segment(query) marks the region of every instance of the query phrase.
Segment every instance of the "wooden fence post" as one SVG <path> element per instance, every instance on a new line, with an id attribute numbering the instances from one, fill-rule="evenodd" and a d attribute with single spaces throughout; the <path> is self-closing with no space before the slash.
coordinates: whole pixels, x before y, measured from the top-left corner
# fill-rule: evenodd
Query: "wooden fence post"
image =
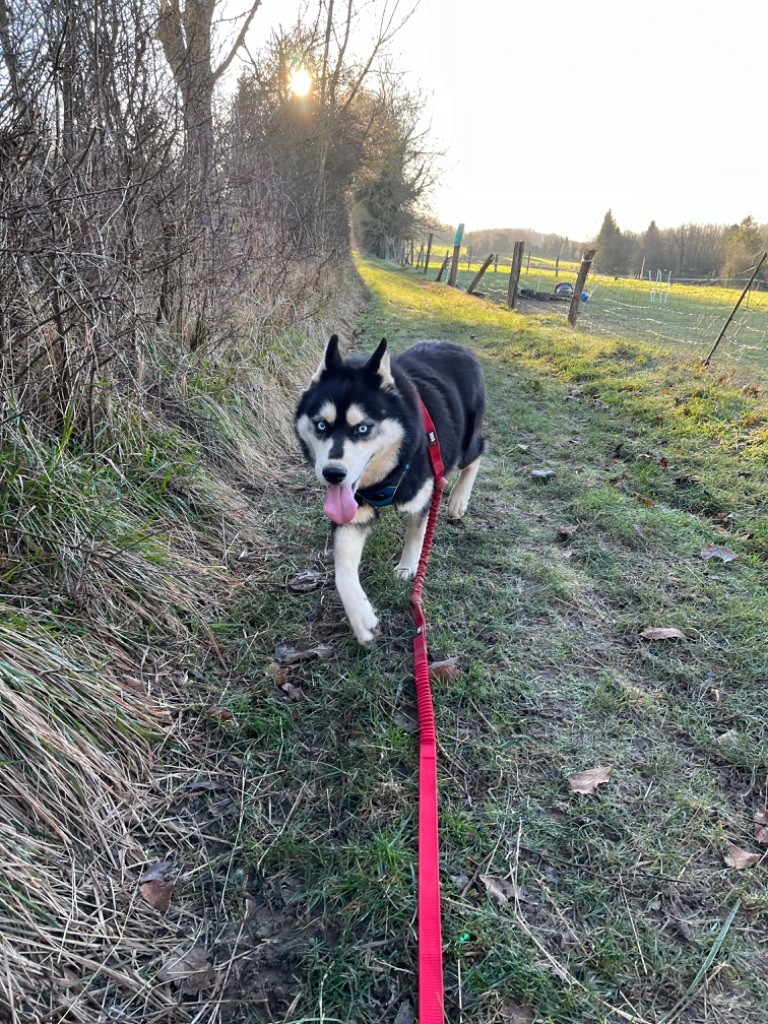
<path id="1" fill-rule="evenodd" d="M 440 282 L 449 262 L 450 258 L 450 251 L 447 251 L 444 259 L 436 278 L 436 282 Z"/>
<path id="2" fill-rule="evenodd" d="M 487 258 L 467 289 L 467 294 L 472 294 L 490 265 L 493 259 L 493 252 Z"/>
<path id="3" fill-rule="evenodd" d="M 577 276 L 573 294 L 570 304 L 568 316 L 568 322 L 571 326 L 575 326 L 579 313 L 582 293 L 592 262 L 596 253 L 596 249 L 590 249 L 583 254 L 580 267 Z"/>
<path id="4" fill-rule="evenodd" d="M 448 281 L 449 286 L 455 287 L 456 283 L 456 279 L 459 267 L 459 261 L 461 240 L 465 224 L 460 223 L 455 236 L 452 262 L 451 269 Z"/>
<path id="5" fill-rule="evenodd" d="M 514 309 L 516 305 L 519 279 L 521 270 L 524 246 L 524 240 L 515 242 L 510 272 L 510 276 L 508 288 L 507 301 L 508 308 Z"/>
<path id="6" fill-rule="evenodd" d="M 428 238 L 426 254 L 426 257 L 424 265 L 424 274 L 426 275 L 429 267 L 431 252 L 433 238 L 433 234 L 434 233 L 430 232 Z"/>

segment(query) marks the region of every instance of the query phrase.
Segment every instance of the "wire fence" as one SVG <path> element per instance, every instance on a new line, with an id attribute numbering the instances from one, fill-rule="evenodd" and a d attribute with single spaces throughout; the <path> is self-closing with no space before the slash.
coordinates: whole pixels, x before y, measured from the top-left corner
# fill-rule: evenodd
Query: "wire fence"
<path id="1" fill-rule="evenodd" d="M 754 267 L 737 278 L 676 280 L 667 271 L 650 273 L 645 279 L 595 273 L 588 277 L 580 310 L 579 328 L 596 335 L 646 342 L 695 361 L 704 361 L 751 276 Z M 768 282 L 764 270 L 759 273 L 732 320 L 713 360 L 713 367 L 728 372 L 741 382 L 768 379 Z M 525 254 L 520 276 L 518 310 L 525 315 L 538 312 L 566 316 L 579 264 Z M 474 292 L 479 298 L 506 305 L 511 259 L 499 256 L 494 259 Z M 465 290 L 483 264 L 464 249 L 460 256 L 456 285 Z M 426 275 L 433 281 L 452 250 L 444 245 L 434 244 Z M 423 273 L 426 250 L 414 249 L 413 265 Z"/>

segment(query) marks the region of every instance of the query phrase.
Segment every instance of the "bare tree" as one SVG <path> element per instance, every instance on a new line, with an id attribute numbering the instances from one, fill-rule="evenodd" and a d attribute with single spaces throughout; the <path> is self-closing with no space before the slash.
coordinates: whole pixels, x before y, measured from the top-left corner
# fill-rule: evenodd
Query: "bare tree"
<path id="1" fill-rule="evenodd" d="M 158 34 L 164 54 L 182 98 L 188 158 L 199 176 L 205 178 L 212 167 L 214 148 L 214 127 L 213 100 L 215 87 L 231 65 L 242 45 L 262 0 L 253 0 L 225 54 L 214 66 L 214 36 L 217 7 L 221 6 L 220 0 L 185 0 L 183 8 L 178 0 L 161 0 Z"/>

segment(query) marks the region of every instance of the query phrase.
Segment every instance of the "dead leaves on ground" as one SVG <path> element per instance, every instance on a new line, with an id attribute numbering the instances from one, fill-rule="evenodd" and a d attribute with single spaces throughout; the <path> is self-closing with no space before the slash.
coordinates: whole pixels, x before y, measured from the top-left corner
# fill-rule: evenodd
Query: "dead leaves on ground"
<path id="1" fill-rule="evenodd" d="M 479 877 L 491 899 L 500 906 L 506 906 L 512 901 L 521 899 L 521 893 L 517 886 L 509 879 L 482 873 Z"/>
<path id="2" fill-rule="evenodd" d="M 512 1024 L 533 1024 L 535 1017 L 534 1011 L 527 1006 L 514 1003 L 509 1000 L 504 1000 L 495 1012 L 504 1020 L 508 1021 Z"/>
<path id="3" fill-rule="evenodd" d="M 643 630 L 640 634 L 642 638 L 653 641 L 657 641 L 675 639 L 688 639 L 678 628 L 651 627 Z"/>
<path id="4" fill-rule="evenodd" d="M 605 767 L 599 767 L 575 774 L 569 780 L 569 787 L 572 792 L 587 795 L 591 795 L 595 793 L 599 785 L 610 782 L 611 768 Z"/>
<path id="5" fill-rule="evenodd" d="M 178 987 L 180 994 L 195 995 L 214 986 L 217 978 L 204 947 L 196 944 L 188 949 L 180 945 L 172 952 L 158 973 L 157 978 L 161 983 L 172 983 Z"/>
<path id="6" fill-rule="evenodd" d="M 753 867 L 762 861 L 768 852 L 761 854 L 746 850 L 730 842 L 726 847 L 723 856 L 724 864 L 736 870 L 745 870 Z M 754 840 L 762 846 L 768 846 L 768 807 L 762 807 L 755 812 L 752 819 L 754 832 Z"/>
<path id="7" fill-rule="evenodd" d="M 278 645 L 274 652 L 274 659 L 269 666 L 268 673 L 272 675 L 278 688 L 289 700 L 296 701 L 303 699 L 304 695 L 302 690 L 291 682 L 289 677 L 294 668 L 302 662 L 316 658 L 322 660 L 327 659 L 333 652 L 333 648 L 329 645 L 320 644 L 300 651 L 286 645 Z"/>
<path id="8" fill-rule="evenodd" d="M 754 829 L 754 837 L 756 841 L 762 845 L 768 845 L 768 809 L 764 808 L 755 813 L 753 817 Z"/>
<path id="9" fill-rule="evenodd" d="M 726 865 L 737 870 L 743 870 L 752 867 L 760 861 L 762 855 L 748 852 L 731 843 L 729 843 L 723 856 L 724 861 Z"/>
<path id="10" fill-rule="evenodd" d="M 709 545 L 700 552 L 700 557 L 705 560 L 716 559 L 726 563 L 739 559 L 740 555 L 728 548 L 715 545 Z"/>
<path id="11" fill-rule="evenodd" d="M 310 592 L 318 588 L 327 582 L 329 574 L 325 571 L 320 571 L 313 569 L 305 569 L 297 572 L 288 581 L 286 585 L 289 590 L 296 593 L 305 593 Z"/>
<path id="12" fill-rule="evenodd" d="M 173 867 L 173 862 L 167 860 L 158 862 L 149 867 L 142 875 L 139 880 L 139 891 L 142 898 L 151 907 L 161 913 L 165 913 L 169 908 L 175 887 L 175 882 L 165 877 Z"/>
<path id="13" fill-rule="evenodd" d="M 458 659 L 454 657 L 439 661 L 433 662 L 429 664 L 429 678 L 431 683 L 448 682 L 453 681 L 456 677 L 458 673 Z"/>

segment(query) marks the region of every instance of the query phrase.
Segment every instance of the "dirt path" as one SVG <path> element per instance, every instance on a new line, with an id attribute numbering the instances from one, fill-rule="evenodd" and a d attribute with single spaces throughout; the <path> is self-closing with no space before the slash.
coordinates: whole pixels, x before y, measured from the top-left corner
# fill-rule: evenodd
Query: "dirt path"
<path id="1" fill-rule="evenodd" d="M 727 565 L 701 560 L 698 552 L 720 536 L 713 522 L 647 495 L 667 486 L 663 461 L 644 428 L 625 419 L 605 391 L 528 366 L 523 350 L 502 353 L 479 342 L 489 381 L 488 452 L 469 515 L 458 526 L 441 521 L 426 594 L 433 659 L 458 658 L 459 673 L 436 692 L 439 737 L 447 1003 L 449 1020 L 461 1022 L 671 1020 L 759 1021 L 765 1011 L 764 900 L 758 874 L 734 871 L 722 860 L 728 842 L 753 850 L 751 816 L 765 801 L 758 722 L 750 708 L 758 691 L 754 615 L 767 601 L 757 576 L 735 580 Z M 258 915 L 281 922 L 273 943 L 284 968 L 253 1020 L 411 1021 L 415 995 L 414 963 L 415 738 L 407 587 L 392 578 L 403 527 L 387 512 L 366 551 L 364 573 L 383 622 L 376 651 L 364 653 L 351 639 L 330 580 L 331 562 L 317 493 L 310 487 L 297 491 L 277 514 L 286 529 L 284 581 L 307 569 L 318 586 L 303 593 L 275 590 L 261 609 L 272 623 L 271 642 L 284 648 L 276 682 L 255 691 L 246 720 L 261 762 L 271 767 L 250 798 L 247 826 L 256 866 Z M 396 333 L 471 340 L 472 324 L 405 306 Z M 569 792 L 570 776 L 594 768 L 610 768 L 609 780 L 591 797 Z M 388 299 L 380 293 L 360 327 L 378 340 Z M 686 639 L 655 644 L 640 637 L 647 627 L 679 628 Z M 698 971 L 717 938 L 721 967 L 704 987 Z M 751 669 L 743 693 L 732 688 L 734 660 Z M 725 650 L 729 628 L 749 638 L 740 653 Z M 311 654 L 290 664 L 286 648 Z M 681 478 L 692 467 L 674 463 Z"/>

